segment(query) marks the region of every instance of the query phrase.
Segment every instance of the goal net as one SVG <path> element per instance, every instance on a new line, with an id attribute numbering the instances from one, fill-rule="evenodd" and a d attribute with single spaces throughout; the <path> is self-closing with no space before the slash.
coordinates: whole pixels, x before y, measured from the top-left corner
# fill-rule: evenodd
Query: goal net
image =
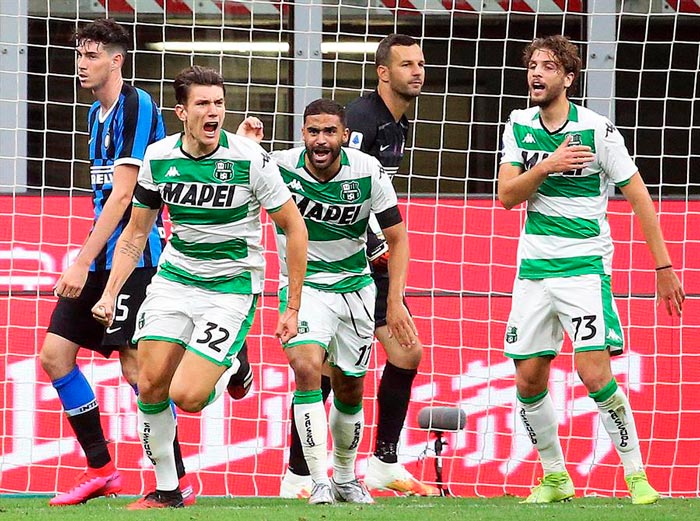
<path id="1" fill-rule="evenodd" d="M 615 243 L 613 287 L 623 322 L 627 353 L 613 360 L 614 375 L 629 394 L 650 479 L 663 495 L 698 496 L 700 479 L 700 342 L 700 263 L 700 108 L 700 1 L 694 0 L 617 2 L 613 0 L 300 0 L 296 1 L 230 0 L 0 0 L 0 443 L 0 493 L 53 493 L 67 489 L 84 465 L 83 456 L 38 357 L 55 299 L 51 289 L 88 234 L 92 218 L 86 125 L 87 110 L 94 99 L 76 83 L 73 32 L 80 23 L 109 15 L 124 23 L 134 38 L 125 78 L 150 92 L 162 109 L 169 134 L 179 130 L 171 79 L 183 68 L 196 63 L 221 69 L 227 83 L 227 128 L 233 130 L 246 115 L 259 115 L 266 127 L 265 147 L 276 149 L 298 144 L 304 104 L 318 97 L 332 97 L 343 103 L 376 86 L 373 48 L 382 37 L 397 31 L 419 39 L 427 60 L 425 89 L 410 109 L 411 128 L 405 157 L 395 180 L 413 251 L 406 295 L 425 348 L 399 449 L 400 460 L 415 476 L 436 483 L 434 434 L 420 428 L 416 417 L 424 407 L 458 407 L 467 414 L 464 430 L 444 433 L 443 482 L 458 495 L 525 495 L 541 472 L 534 449 L 514 415 L 514 368 L 501 353 L 513 282 L 517 239 L 524 217 L 524 208 L 506 211 L 495 201 L 497 156 L 503 124 L 512 109 L 527 107 L 525 71 L 519 60 L 523 47 L 535 36 L 564 33 L 579 46 L 585 65 L 574 100 L 610 117 L 622 133 L 655 201 L 673 262 L 689 296 L 681 320 L 656 307 L 653 262 L 628 203 L 612 193 L 608 215 Z M 220 400 L 197 415 L 178 413 L 179 433 L 186 464 L 197 492 L 207 495 L 277 495 L 288 453 L 293 376 L 272 333 L 276 322 L 277 267 L 272 229 L 267 225 L 264 238 L 269 247 L 266 289 L 249 343 L 255 381 L 252 393 L 242 401 Z M 626 495 L 622 466 L 574 369 L 569 344 L 554 362 L 550 383 L 568 466 L 579 494 Z M 138 441 L 134 398 L 116 359 L 106 360 L 83 349 L 78 362 L 96 391 L 106 436 L 125 481 L 125 493 L 139 494 L 152 488 L 153 474 Z M 377 348 L 366 381 L 364 406 L 367 426 L 358 461 L 358 475 L 363 477 L 376 431 L 376 392 L 385 357 Z"/>

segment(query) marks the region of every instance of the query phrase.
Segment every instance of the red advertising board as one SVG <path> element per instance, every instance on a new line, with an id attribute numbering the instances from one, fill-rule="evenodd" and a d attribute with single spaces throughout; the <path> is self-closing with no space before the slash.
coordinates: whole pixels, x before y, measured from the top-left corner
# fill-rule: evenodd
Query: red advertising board
<path id="1" fill-rule="evenodd" d="M 458 406 L 467 413 L 467 427 L 458 433 L 448 433 L 444 476 L 453 492 L 460 495 L 523 495 L 540 472 L 532 446 L 513 414 L 513 363 L 502 356 L 502 341 L 510 303 L 517 240 L 523 211 L 505 211 L 490 199 L 415 199 L 401 201 L 413 248 L 407 297 L 426 350 L 414 390 L 400 449 L 402 460 L 411 471 L 434 482 L 432 435 L 418 428 L 417 414 L 425 406 Z M 0 196 L 0 482 L 0 492 L 53 493 L 67 488 L 85 463 L 54 391 L 36 358 L 55 299 L 49 293 L 63 267 L 69 262 L 90 228 L 91 208 L 89 198 Z M 625 328 L 628 353 L 614 360 L 613 368 L 618 381 L 629 392 L 651 480 L 664 495 L 697 495 L 700 478 L 700 345 L 700 318 L 696 301 L 700 288 L 700 203 L 667 200 L 660 206 L 662 226 L 689 298 L 682 320 L 670 318 L 655 308 L 653 263 L 626 202 L 611 201 L 609 217 L 616 245 L 613 284 Z M 238 403 L 225 396 L 198 415 L 180 413 L 178 418 L 183 454 L 197 492 L 208 495 L 277 495 L 288 447 L 289 409 L 293 380 L 280 347 L 271 336 L 276 320 L 276 262 L 270 226 L 264 236 L 269 248 L 266 292 L 249 342 L 256 383 L 250 395 Z M 576 376 L 568 347 L 553 365 L 550 388 L 558 413 L 565 452 L 578 494 L 625 494 L 622 467 L 598 420 L 596 409 Z M 79 363 L 98 394 L 106 437 L 125 479 L 125 493 L 139 494 L 153 486 L 152 472 L 137 440 L 134 395 L 120 375 L 119 361 L 98 358 L 83 350 Z M 366 428 L 358 462 L 358 475 L 363 476 L 376 428 L 376 388 L 385 359 L 377 349 L 366 380 L 365 407 Z"/>

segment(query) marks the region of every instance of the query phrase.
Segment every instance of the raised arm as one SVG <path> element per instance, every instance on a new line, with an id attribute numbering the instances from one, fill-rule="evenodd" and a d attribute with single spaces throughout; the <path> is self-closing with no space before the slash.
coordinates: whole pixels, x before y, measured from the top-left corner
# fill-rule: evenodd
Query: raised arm
<path id="1" fill-rule="evenodd" d="M 248 116 L 238 127 L 236 133 L 237 135 L 245 137 L 254 141 L 259 144 L 264 139 L 264 129 L 262 121 L 258 118 L 253 116 Z"/>

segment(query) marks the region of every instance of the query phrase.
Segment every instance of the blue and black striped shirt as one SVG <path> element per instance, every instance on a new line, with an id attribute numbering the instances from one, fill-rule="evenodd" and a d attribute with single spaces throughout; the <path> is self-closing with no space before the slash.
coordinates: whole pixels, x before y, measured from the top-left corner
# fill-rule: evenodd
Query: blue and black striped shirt
<path id="1" fill-rule="evenodd" d="M 165 137 L 165 128 L 159 109 L 148 93 L 125 83 L 115 104 L 106 114 L 102 114 L 99 102 L 93 104 L 88 114 L 90 168 L 95 220 L 97 221 L 112 190 L 113 175 L 116 166 L 123 164 L 141 166 L 147 146 Z M 163 216 L 159 214 L 137 267 L 156 267 L 164 246 Z M 117 240 L 128 222 L 132 211 L 130 206 L 104 248 L 96 258 L 91 267 L 91 271 L 111 270 L 113 255 Z"/>

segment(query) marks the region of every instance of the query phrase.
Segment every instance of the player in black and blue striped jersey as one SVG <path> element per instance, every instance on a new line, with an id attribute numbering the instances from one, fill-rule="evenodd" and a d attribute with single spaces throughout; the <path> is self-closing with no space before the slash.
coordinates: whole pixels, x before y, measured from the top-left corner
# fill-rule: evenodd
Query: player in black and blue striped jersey
<path id="1" fill-rule="evenodd" d="M 137 363 L 135 346 L 132 342 L 136 315 L 165 243 L 161 215 L 149 234 L 148 245 L 137 269 L 118 297 L 118 312 L 113 324 L 106 329 L 92 319 L 91 308 L 100 297 L 108 277 L 116 242 L 130 216 L 132 197 L 139 169 L 147 146 L 165 136 L 164 124 L 159 109 L 149 94 L 124 82 L 121 73 L 130 41 L 128 31 L 112 20 L 100 19 L 84 26 L 75 36 L 78 78 L 82 87 L 91 90 L 96 100 L 88 113 L 91 182 L 94 196 L 94 224 L 74 262 L 61 275 L 54 290 L 59 299 L 53 313 L 40 356 L 42 365 L 57 391 L 70 423 L 87 458 L 87 470 L 81 475 L 72 489 L 51 499 L 50 505 L 69 505 L 82 503 L 94 497 L 115 494 L 121 490 L 121 478 L 111 459 L 100 421 L 98 404 L 94 392 L 75 361 L 81 346 L 108 357 L 118 350 L 124 376 L 137 393 Z M 186 478 L 177 440 L 174 445 L 174 456 L 178 463 L 179 478 Z M 188 483 L 181 482 L 188 491 L 189 505 L 196 499 Z"/>

